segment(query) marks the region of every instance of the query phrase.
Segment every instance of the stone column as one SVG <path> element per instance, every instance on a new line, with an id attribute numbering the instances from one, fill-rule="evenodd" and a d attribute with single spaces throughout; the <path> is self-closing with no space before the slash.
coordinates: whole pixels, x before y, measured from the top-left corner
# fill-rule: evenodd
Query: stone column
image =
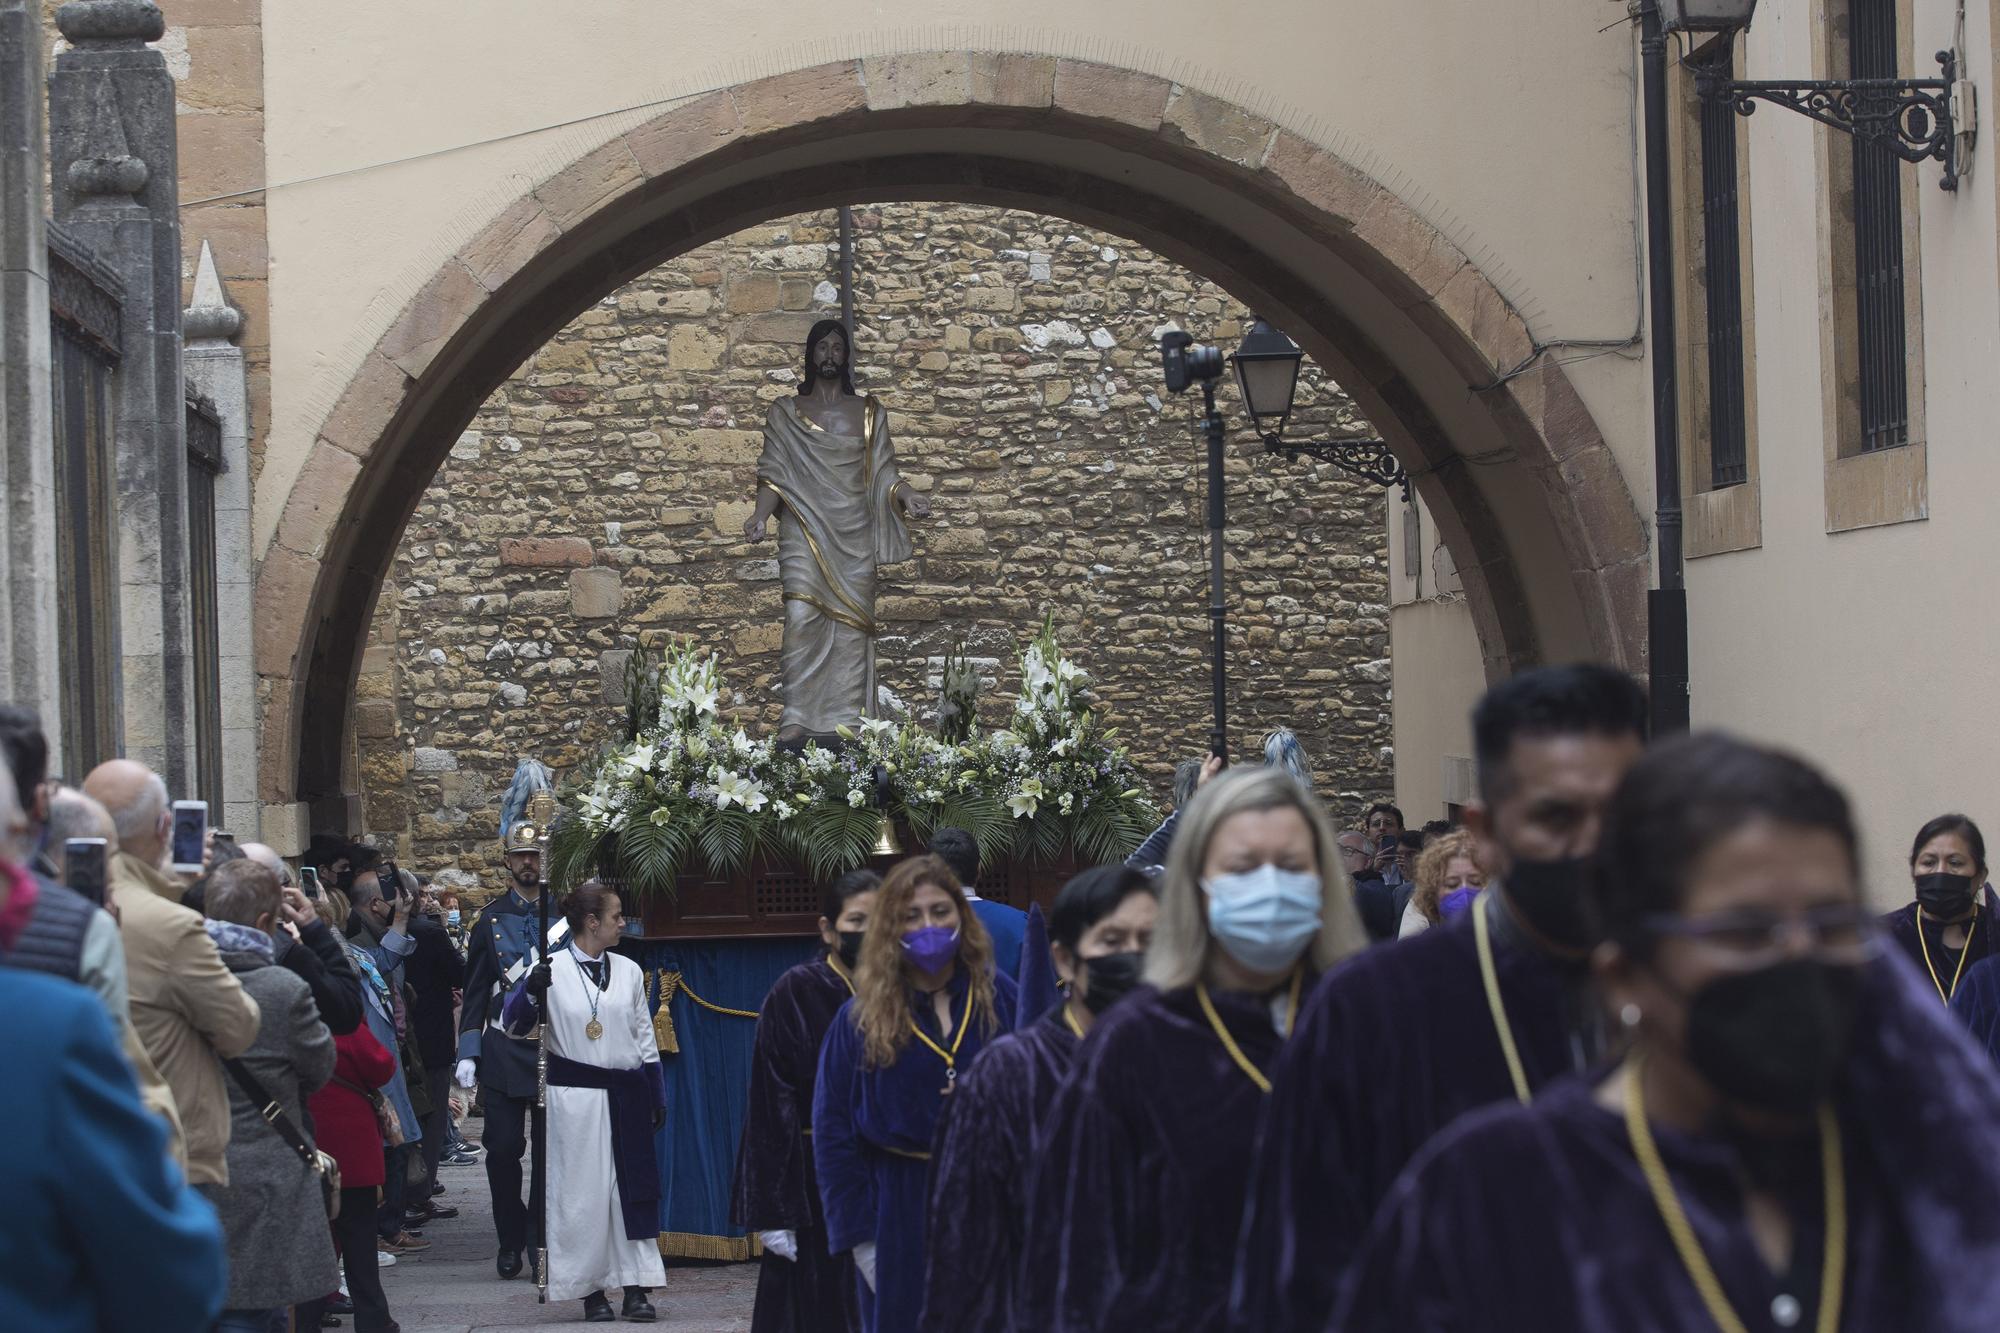
<path id="1" fill-rule="evenodd" d="M 251 548 L 251 481 L 249 411 L 244 350 L 237 344 L 245 321 L 225 293 L 210 244 L 202 241 L 189 307 L 183 311 L 184 362 L 188 384 L 215 405 L 221 421 L 224 470 L 215 483 L 215 538 L 217 561 L 217 605 L 220 666 L 224 811 L 218 815 L 229 829 L 259 830 L 258 784 L 259 734 L 253 637 L 254 569 Z"/>
<path id="2" fill-rule="evenodd" d="M 45 147 L 42 107 L 42 52 L 37 3 L 32 0 L 0 0 L 0 484 L 5 494 L 6 537 L 0 545 L 0 697 L 37 709 L 51 748 L 51 771 L 61 771 L 61 726 L 58 665 L 56 534 L 50 382 L 51 354 L 44 203 Z"/>
<path id="3" fill-rule="evenodd" d="M 187 468 L 179 313 L 181 293 L 174 85 L 162 55 L 146 45 L 164 33 L 164 17 L 152 0 L 75 0 L 57 10 L 57 26 L 73 47 L 58 54 L 49 83 L 51 180 L 57 217 L 121 277 L 126 290 L 121 357 L 114 389 L 124 753 L 159 770 L 176 797 L 190 790 L 194 776 L 192 671 L 187 538 Z"/>

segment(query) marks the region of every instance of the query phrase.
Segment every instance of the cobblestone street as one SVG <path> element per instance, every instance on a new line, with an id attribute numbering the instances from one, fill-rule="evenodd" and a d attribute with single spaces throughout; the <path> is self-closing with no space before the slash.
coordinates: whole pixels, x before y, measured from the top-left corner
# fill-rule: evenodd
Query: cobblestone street
<path id="1" fill-rule="evenodd" d="M 524 1276 L 508 1283 L 497 1279 L 493 1266 L 495 1243 L 483 1164 L 441 1168 L 446 1191 L 438 1202 L 461 1209 L 459 1218 L 431 1223 L 424 1231 L 434 1248 L 401 1258 L 396 1266 L 382 1271 L 391 1311 L 405 1333 L 510 1333 L 514 1330 L 581 1323 L 581 1303 L 573 1300 L 546 1307 L 536 1305 L 534 1286 Z M 667 1286 L 651 1295 L 660 1317 L 654 1328 L 681 1333 L 728 1333 L 749 1328 L 757 1272 L 755 1264 L 692 1264 L 669 1262 Z M 472 1118 L 464 1126 L 469 1138 L 476 1136 L 482 1122 Z"/>

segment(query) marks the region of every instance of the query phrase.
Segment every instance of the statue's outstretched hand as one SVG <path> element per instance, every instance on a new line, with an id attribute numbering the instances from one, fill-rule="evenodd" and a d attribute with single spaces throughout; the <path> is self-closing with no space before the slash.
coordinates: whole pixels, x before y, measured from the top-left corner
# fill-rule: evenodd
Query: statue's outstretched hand
<path id="1" fill-rule="evenodd" d="M 767 520 L 753 516 L 745 522 L 744 533 L 746 541 L 753 544 L 762 543 L 766 538 L 768 526 Z"/>
<path id="2" fill-rule="evenodd" d="M 905 514 L 915 519 L 928 519 L 932 512 L 928 498 L 906 485 L 901 492 L 901 500 Z"/>

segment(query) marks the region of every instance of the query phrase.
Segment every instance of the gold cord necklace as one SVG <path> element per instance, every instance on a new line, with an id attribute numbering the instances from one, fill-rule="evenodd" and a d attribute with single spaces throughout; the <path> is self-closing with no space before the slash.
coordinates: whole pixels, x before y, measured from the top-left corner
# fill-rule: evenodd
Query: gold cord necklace
<path id="1" fill-rule="evenodd" d="M 1486 902 L 1474 902 L 1472 909 L 1477 953 L 1486 999 L 1518 1101 L 1524 1105 L 1530 1103 L 1532 1095 L 1516 1045 L 1499 986 L 1490 935 Z"/>
<path id="2" fill-rule="evenodd" d="M 1942 1000 L 1949 1005 L 1956 991 L 1970 955 L 1974 934 L 1980 925 L 1979 898 L 1975 896 L 1972 914 L 1967 926 L 1966 940 L 1960 952 L 1960 958 L 1952 979 L 1950 990 L 1946 990 L 1932 961 L 1923 927 L 1927 916 L 1921 904 L 1917 908 L 1917 922 L 1920 947 L 1927 971 Z M 1941 928 L 1953 923 L 1938 922 Z"/>
<path id="3" fill-rule="evenodd" d="M 1746 1327 L 1730 1305 L 1678 1199 L 1649 1128 L 1643 1104 L 1642 1057 L 1636 1053 L 1629 1059 L 1625 1103 L 1625 1119 L 1629 1137 L 1654 1201 L 1681 1260 L 1710 1315 L 1722 1333 L 1747 1333 Z M 1845 1266 L 1847 1225 L 1844 1169 L 1838 1119 L 1828 1105 L 1822 1104 L 1818 1112 L 1824 1185 L 1825 1241 L 1817 1326 L 1818 1333 L 1838 1333 Z"/>
<path id="4" fill-rule="evenodd" d="M 1197 999 L 1209 1023 L 1233 1061 L 1263 1094 L 1269 1095 L 1273 1089 L 1270 1079 L 1250 1061 L 1222 1022 L 1212 1002 L 1204 981 L 1196 984 Z M 1286 1028 L 1287 1035 L 1295 1028 L 1303 980 L 1303 966 L 1293 972 L 1289 994 L 1289 1015 Z"/>
<path id="5" fill-rule="evenodd" d="M 947 1082 L 940 1095 L 947 1095 L 951 1092 L 957 1076 L 956 1057 L 970 1024 L 973 1007 L 971 996 L 968 992 L 965 1009 L 959 1028 L 948 1050 L 932 1040 L 919 1026 L 912 1015 L 909 1020 L 910 1029 L 922 1043 L 944 1060 L 947 1072 Z"/>
<path id="6" fill-rule="evenodd" d="M 830 967 L 843 982 L 849 991 L 851 996 L 856 993 L 852 978 L 840 960 L 837 954 L 830 952 L 827 957 L 827 961 Z"/>
<path id="7" fill-rule="evenodd" d="M 1084 1030 L 1077 1020 L 1068 1003 L 1064 1003 L 1062 1010 L 1063 1018 L 1070 1031 L 1080 1040 L 1085 1036 Z"/>

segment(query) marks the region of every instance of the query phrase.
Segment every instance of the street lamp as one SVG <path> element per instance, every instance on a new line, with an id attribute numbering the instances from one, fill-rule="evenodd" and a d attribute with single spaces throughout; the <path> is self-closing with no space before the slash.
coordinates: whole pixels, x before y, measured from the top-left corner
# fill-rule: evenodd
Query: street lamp
<path id="1" fill-rule="evenodd" d="M 1843 80 L 1731 80 L 1729 50 L 1736 34 L 1750 27 L 1758 0 L 1651 0 L 1662 32 L 1721 33 L 1723 48 L 1719 58 L 1699 65 L 1696 88 L 1705 99 L 1733 103 L 1740 115 L 1752 115 L 1759 100 L 1786 107 L 1823 124 L 1880 146 L 1912 164 L 1934 159 L 1944 164 L 1941 189 L 1955 191 L 1976 134 L 1976 102 L 1972 83 L 1958 78 L 1958 59 L 1955 49 L 1936 53 L 1943 77 L 1931 79 L 1870 78 Z"/>
<path id="2" fill-rule="evenodd" d="M 1406 501 L 1410 494 L 1410 477 L 1383 440 L 1377 438 L 1322 441 L 1293 441 L 1284 439 L 1284 431 L 1293 409 L 1299 370 L 1304 354 L 1296 342 L 1261 317 L 1257 317 L 1232 358 L 1245 404 L 1267 449 L 1295 463 L 1301 455 L 1329 463 L 1350 474 L 1382 486 L 1401 486 Z"/>
<path id="3" fill-rule="evenodd" d="M 1667 32 L 1684 31 L 1734 32 L 1748 27 L 1756 10 L 1757 0 L 1660 0 L 1662 26 Z"/>

